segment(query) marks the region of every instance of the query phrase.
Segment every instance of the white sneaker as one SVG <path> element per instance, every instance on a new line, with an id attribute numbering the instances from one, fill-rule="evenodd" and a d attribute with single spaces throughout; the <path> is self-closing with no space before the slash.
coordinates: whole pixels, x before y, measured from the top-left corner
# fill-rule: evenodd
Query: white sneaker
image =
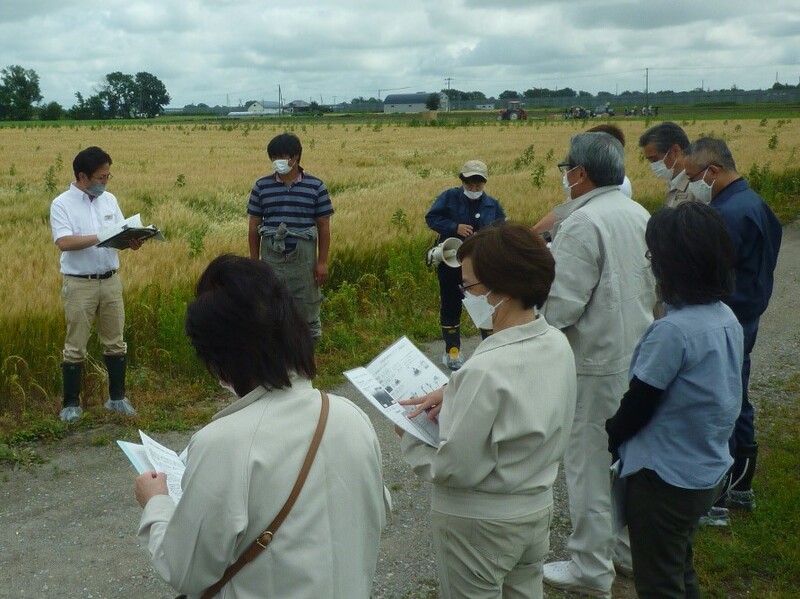
<path id="1" fill-rule="evenodd" d="M 544 582 L 553 587 L 574 593 L 594 597 L 600 597 L 606 599 L 611 599 L 611 593 L 610 589 L 603 589 L 590 586 L 581 581 L 572 573 L 571 566 L 571 560 L 548 563 L 544 565 L 543 572 Z"/>
<path id="2" fill-rule="evenodd" d="M 729 512 L 727 508 L 722 507 L 712 506 L 707 514 L 700 517 L 699 522 L 699 526 L 717 526 L 724 527 L 729 526 Z"/>
<path id="3" fill-rule="evenodd" d="M 110 399 L 103 405 L 108 409 L 127 416 L 136 416 L 136 412 L 126 397 L 120 400 L 112 400 Z"/>
<path id="4" fill-rule="evenodd" d="M 61 421 L 65 423 L 72 423 L 77 422 L 80 418 L 82 414 L 82 408 L 79 406 L 68 406 L 63 408 L 60 412 L 59 416 Z"/>

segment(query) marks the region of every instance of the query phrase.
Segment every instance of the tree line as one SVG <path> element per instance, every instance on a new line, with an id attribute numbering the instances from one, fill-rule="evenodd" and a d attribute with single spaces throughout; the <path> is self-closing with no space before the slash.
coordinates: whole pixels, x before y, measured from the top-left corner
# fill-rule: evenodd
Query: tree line
<path id="1" fill-rule="evenodd" d="M 41 103 L 43 99 L 39 83 L 39 75 L 32 69 L 26 69 L 18 65 L 11 65 L 0 71 L 0 120 L 26 121 L 37 117 L 41 120 L 57 120 L 63 118 L 82 119 L 133 118 L 151 118 L 157 116 L 171 100 L 164 83 L 151 73 L 139 72 L 134 75 L 126 74 L 118 71 L 107 74 L 98 89 L 86 97 L 80 92 L 75 92 L 76 102 L 71 108 L 65 108 L 57 102 Z"/>

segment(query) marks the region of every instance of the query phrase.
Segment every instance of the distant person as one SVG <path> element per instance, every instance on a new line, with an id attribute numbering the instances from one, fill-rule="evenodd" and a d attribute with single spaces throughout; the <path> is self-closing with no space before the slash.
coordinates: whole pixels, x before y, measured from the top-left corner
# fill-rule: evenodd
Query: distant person
<path id="1" fill-rule="evenodd" d="M 542 563 L 549 549 L 549 528 L 553 511 L 552 488 L 567 442 L 574 413 L 575 389 L 575 364 L 567 339 L 538 313 L 554 277 L 554 261 L 543 240 L 524 225 L 503 224 L 467 237 L 457 254 L 462 264 L 462 289 L 465 307 L 477 327 L 489 318 L 494 333 L 483 341 L 460 370 L 452 374 L 448 385 L 423 397 L 398 402 L 418 406 L 412 417 L 427 409 L 431 418 L 438 417 L 440 434 L 438 447 L 431 447 L 399 429 L 403 456 L 420 478 L 432 483 L 431 522 L 439 581 L 439 596 L 445 599 L 487 597 L 542 598 Z"/>
<path id="2" fill-rule="evenodd" d="M 75 422 L 81 417 L 80 394 L 83 368 L 92 327 L 95 322 L 109 381 L 109 398 L 105 403 L 106 409 L 130 416 L 137 415 L 126 395 L 126 359 L 127 345 L 123 339 L 125 315 L 117 249 L 97 248 L 99 231 L 125 221 L 114 195 L 105 190 L 111 178 L 111 156 L 99 147 L 93 146 L 80 151 L 73 160 L 74 181 L 69 189 L 54 199 L 50 209 L 50 221 L 53 239 L 61 252 L 60 269 L 64 276 L 61 293 L 65 309 L 66 337 L 62 354 L 63 402 L 60 418 L 65 423 Z M 138 250 L 143 243 L 132 238 L 128 244 L 131 249 Z"/>
<path id="3" fill-rule="evenodd" d="M 639 145 L 655 176 L 666 181 L 666 188 L 665 207 L 675 207 L 680 203 L 697 200 L 689 190 L 689 181 L 685 171 L 684 158 L 684 152 L 690 143 L 688 137 L 682 128 L 673 122 L 664 122 L 648 129 L 639 139 Z"/>
<path id="4" fill-rule="evenodd" d="M 725 222 L 713 208 L 693 202 L 655 212 L 647 225 L 646 240 L 653 271 L 667 306 L 667 315 L 650 325 L 635 349 L 629 372 L 630 384 L 615 415 L 606 422 L 610 451 L 621 458 L 621 477 L 625 482 L 624 518 L 629 530 L 635 586 L 639 597 L 701 597 L 698 580 L 692 561 L 692 542 L 700 516 L 707 513 L 722 487 L 723 479 L 732 462 L 727 444 L 740 408 L 743 343 L 742 328 L 730 308 L 721 301 L 733 289 L 735 249 Z"/>
<path id="5" fill-rule="evenodd" d="M 425 217 L 428 227 L 439 235 L 437 244 L 448 238 L 453 237 L 463 240 L 487 226 L 505 221 L 505 214 L 499 201 L 485 192 L 484 188 L 488 180 L 488 169 L 485 163 L 478 160 L 468 160 L 462 167 L 458 176 L 462 185 L 445 190 L 437 197 Z M 454 268 L 443 262 L 437 266 L 440 294 L 440 321 L 445 347 L 442 362 L 450 370 L 458 370 L 465 362 L 460 350 L 461 346 L 460 323 L 462 311 L 462 296 L 459 290 L 462 278 L 462 271 L 460 267 Z M 491 327 L 481 326 L 481 337 L 487 336 Z"/>
<path id="6" fill-rule="evenodd" d="M 545 238 L 551 240 L 554 235 L 560 220 L 559 211 L 561 207 L 557 207 L 534 225 L 533 230 L 536 233 L 545 235 Z M 602 132 L 610 134 L 618 140 L 624 148 L 625 144 L 625 138 L 624 134 L 620 128 L 611 124 L 602 124 L 586 130 L 589 132 Z M 629 198 L 632 197 L 632 186 L 629 178 L 625 176 L 619 190 Z M 567 193 L 567 202 L 571 199 Z"/>
<path id="7" fill-rule="evenodd" d="M 563 217 L 551 248 L 556 264 L 556 274 L 543 313 L 550 323 L 565 333 L 574 352 L 577 374 L 577 407 L 568 448 L 564 460 L 572 533 L 567 543 L 568 560 L 549 563 L 544 566 L 544 580 L 552 586 L 578 593 L 608 596 L 615 574 L 614 559 L 623 573 L 631 572 L 625 535 L 616 540 L 612 532 L 611 493 L 609 477 L 610 455 L 601 449 L 607 446 L 604 422 L 615 413 L 628 382 L 627 371 L 636 343 L 652 321 L 655 298 L 655 283 L 646 257 L 645 232 L 649 214 L 643 207 L 624 195 L 619 189 L 624 177 L 625 166 L 623 147 L 617 139 L 607 133 L 585 132 L 572 137 L 566 160 L 558 165 L 563 173 L 563 184 L 572 199 L 561 207 Z"/>
<path id="8" fill-rule="evenodd" d="M 294 487 L 320 420 L 324 398 L 311 384 L 315 375 L 314 346 L 307 323 L 282 282 L 267 263 L 227 254 L 212 261 L 198 281 L 195 298 L 187 307 L 185 328 L 190 342 L 211 375 L 236 394 L 233 402 L 216 414 L 210 423 L 194 434 L 188 446 L 180 501 L 176 504 L 168 494 L 165 473 L 146 472 L 136 479 L 135 495 L 143 510 L 137 535 L 158 574 L 176 590 L 196 598 L 221 579 L 224 573 L 276 518 Z M 367 415 L 343 396 L 328 395 L 328 412 L 319 446 L 297 500 L 263 552 L 233 576 L 215 597 L 327 597 L 342 599 L 369 597 L 375 572 L 381 531 L 387 519 L 379 441 Z"/>
<path id="9" fill-rule="evenodd" d="M 267 150 L 274 172 L 257 180 L 252 189 L 247 210 L 249 215 L 248 242 L 250 258 L 262 260 L 270 264 L 277 275 L 286 285 L 309 325 L 313 339 L 318 340 L 321 336 L 320 307 L 322 299 L 321 287 L 327 280 L 330 243 L 330 217 L 334 212 L 326 186 L 320 179 L 305 172 L 300 165 L 303 145 L 294 133 L 281 133 L 268 142 Z"/>
<path id="10" fill-rule="evenodd" d="M 734 292 L 723 300 L 734 312 L 744 331 L 744 356 L 741 374 L 742 382 L 741 410 L 730 443 L 730 450 L 734 460 L 729 491 L 724 499 L 728 507 L 750 510 L 756 508 L 752 484 L 756 463 L 758 445 L 755 439 L 754 412 L 748 393 L 751 365 L 750 355 L 755 345 L 761 315 L 767 308 L 773 289 L 773 275 L 776 265 L 782 237 L 781 224 L 766 202 L 750 188 L 746 180 L 738 174 L 733 156 L 724 141 L 712 138 L 701 138 L 690 145 L 685 152 L 685 167 L 692 195 L 719 211 L 731 232 L 736 252 Z M 727 515 L 720 504 L 708 516 L 723 523 L 727 522 Z"/>

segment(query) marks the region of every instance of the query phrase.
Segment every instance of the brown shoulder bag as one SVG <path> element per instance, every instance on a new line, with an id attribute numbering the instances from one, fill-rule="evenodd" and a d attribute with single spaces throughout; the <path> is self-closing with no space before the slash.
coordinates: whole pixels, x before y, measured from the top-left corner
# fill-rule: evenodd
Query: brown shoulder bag
<path id="1" fill-rule="evenodd" d="M 275 518 L 270 524 L 233 564 L 228 567 L 219 581 L 210 587 L 201 595 L 201 599 L 211 599 L 246 565 L 258 556 L 272 541 L 277 530 L 291 510 L 304 484 L 313 462 L 322 438 L 327 421 L 329 409 L 329 399 L 325 392 L 321 391 L 322 402 L 319 420 L 306 457 L 294 486 L 287 500 Z M 186 595 L 180 595 L 175 599 L 186 599 Z"/>

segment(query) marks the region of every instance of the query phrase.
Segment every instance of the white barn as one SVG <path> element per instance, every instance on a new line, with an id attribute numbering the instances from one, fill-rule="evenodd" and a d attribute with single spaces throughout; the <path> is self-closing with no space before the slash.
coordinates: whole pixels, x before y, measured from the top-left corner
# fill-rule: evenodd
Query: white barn
<path id="1" fill-rule="evenodd" d="M 387 95 L 383 102 L 384 113 L 419 113 L 427 111 L 426 100 L 430 94 L 425 92 L 416 92 L 418 93 L 392 94 Z M 440 102 L 439 110 L 447 110 L 449 100 L 446 94 L 439 92 Z"/>

